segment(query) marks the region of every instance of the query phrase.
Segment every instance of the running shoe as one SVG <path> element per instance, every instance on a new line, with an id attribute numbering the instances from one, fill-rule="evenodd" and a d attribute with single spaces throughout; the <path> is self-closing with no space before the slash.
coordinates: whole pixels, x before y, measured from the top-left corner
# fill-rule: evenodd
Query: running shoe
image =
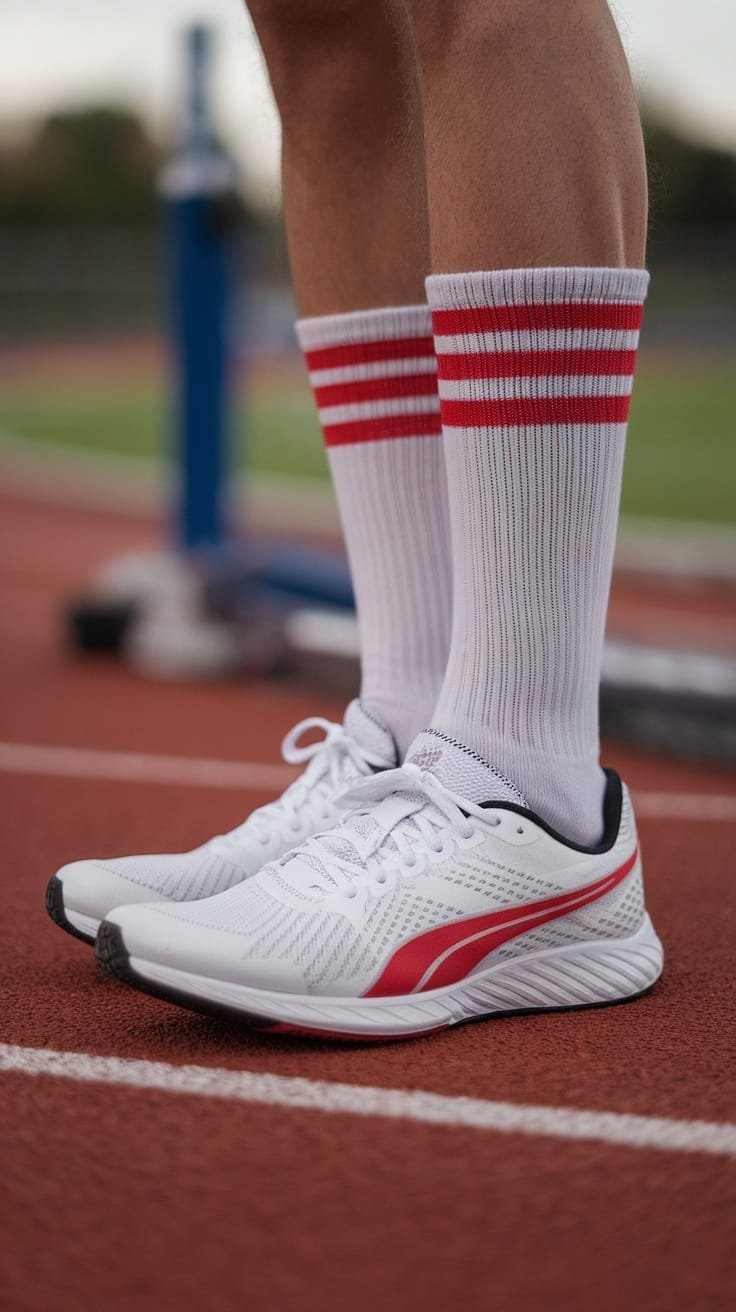
<path id="1" fill-rule="evenodd" d="M 417 1036 L 471 1020 L 517 1013 L 589 1007 L 632 999 L 646 992 L 662 973 L 662 948 L 645 908 L 639 848 L 630 796 L 614 771 L 607 772 L 603 836 L 598 846 L 586 848 L 569 841 L 532 812 L 515 786 L 465 746 L 431 729 L 416 739 L 403 766 L 359 781 L 342 800 L 345 815 L 337 825 L 267 865 L 249 882 L 195 904 L 130 905 L 110 912 L 101 927 L 96 945 L 99 962 L 115 975 L 151 993 L 195 1009 L 240 1016 L 253 1025 L 271 1030 L 373 1040 Z"/>
<path id="2" fill-rule="evenodd" d="M 190 852 L 75 861 L 62 867 L 49 882 L 46 898 L 48 912 L 55 923 L 76 937 L 93 944 L 100 923 L 108 912 L 124 903 L 161 902 L 175 903 L 211 897 L 253 876 L 267 862 L 276 859 L 309 836 L 333 825 L 338 817 L 338 798 L 357 780 L 397 764 L 397 749 L 391 732 L 356 700 L 348 706 L 342 726 L 317 716 L 306 719 L 295 726 L 282 742 L 282 753 L 288 764 L 307 764 L 303 772 L 278 799 L 252 812 L 243 823 L 228 833 L 214 837 Z M 317 741 L 301 745 L 303 735 L 316 731 L 324 735 Z"/>

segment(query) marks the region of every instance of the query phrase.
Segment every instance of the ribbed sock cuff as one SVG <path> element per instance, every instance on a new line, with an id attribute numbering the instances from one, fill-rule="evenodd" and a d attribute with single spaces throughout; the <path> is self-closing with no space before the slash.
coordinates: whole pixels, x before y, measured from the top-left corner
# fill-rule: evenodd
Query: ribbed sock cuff
<path id="1" fill-rule="evenodd" d="M 431 313 L 427 304 L 402 307 L 387 307 L 343 314 L 315 317 L 298 320 L 295 325 L 298 342 L 304 352 L 331 346 L 370 341 L 396 340 L 432 334 Z"/>
<path id="2" fill-rule="evenodd" d="M 584 302 L 622 303 L 642 303 L 646 297 L 650 277 L 647 270 L 612 268 L 575 267 L 532 268 L 433 275 L 426 279 L 427 296 L 430 308 L 435 309 Z"/>

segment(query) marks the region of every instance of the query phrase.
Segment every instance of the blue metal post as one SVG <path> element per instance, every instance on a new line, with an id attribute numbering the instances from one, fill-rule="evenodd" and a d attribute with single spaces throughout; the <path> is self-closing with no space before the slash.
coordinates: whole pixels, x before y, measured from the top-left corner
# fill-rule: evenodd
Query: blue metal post
<path id="1" fill-rule="evenodd" d="M 228 201 L 233 196 L 235 172 L 231 159 L 214 143 L 208 104 L 208 76 L 212 37 L 205 27 L 192 27 L 186 34 L 186 103 L 181 141 L 161 177 L 165 208 L 171 332 L 175 373 L 175 463 L 180 479 L 175 519 L 175 540 L 186 551 L 221 546 L 226 536 L 225 487 L 229 455 L 228 340 L 228 315 L 233 235 L 226 218 Z"/>

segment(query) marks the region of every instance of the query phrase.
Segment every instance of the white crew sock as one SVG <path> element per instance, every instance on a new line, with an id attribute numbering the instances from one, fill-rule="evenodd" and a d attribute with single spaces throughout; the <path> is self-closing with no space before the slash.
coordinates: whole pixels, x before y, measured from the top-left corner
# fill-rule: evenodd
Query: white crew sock
<path id="1" fill-rule="evenodd" d="M 446 668 L 451 618 L 451 576 L 447 496 L 430 314 L 426 306 L 384 309 L 301 320 L 297 326 L 320 416 L 343 525 L 357 603 L 361 648 L 361 702 L 392 729 L 402 755 L 417 732 L 429 722 Z"/>
<path id="2" fill-rule="evenodd" d="M 433 276 L 427 282 L 435 336 L 450 506 L 454 585 L 453 627 L 447 673 L 431 725 L 474 749 L 512 780 L 539 815 L 573 841 L 591 845 L 601 838 L 604 776 L 598 763 L 598 700 L 603 638 L 615 540 L 629 400 L 648 273 L 638 270 L 562 268 L 532 269 Z"/>

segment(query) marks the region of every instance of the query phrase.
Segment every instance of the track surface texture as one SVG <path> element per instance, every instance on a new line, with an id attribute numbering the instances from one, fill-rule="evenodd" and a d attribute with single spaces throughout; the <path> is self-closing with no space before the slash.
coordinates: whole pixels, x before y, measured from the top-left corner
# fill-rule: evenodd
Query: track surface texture
<path id="1" fill-rule="evenodd" d="M 666 975 L 651 994 L 629 1006 L 544 1017 L 512 1017 L 385 1047 L 286 1039 L 185 1012 L 120 985 L 96 966 L 90 948 L 56 929 L 43 907 L 47 878 L 62 862 L 85 855 L 183 848 L 233 824 L 269 794 L 230 786 L 82 776 L 49 769 L 1 767 L 3 1043 L 23 1050 L 2 1069 L 3 1312 L 73 1312 L 94 1305 L 116 1312 L 364 1311 L 419 1312 L 453 1309 L 535 1312 L 724 1312 L 736 1295 L 736 1156 L 669 1146 L 656 1118 L 734 1126 L 734 809 L 717 821 L 700 818 L 694 797 L 736 797 L 732 775 L 615 752 L 606 757 L 651 804 L 640 823 L 651 912 L 667 952 Z M 144 543 L 136 522 L 7 500 L 1 506 L 2 743 L 275 765 L 281 735 L 305 713 L 340 714 L 337 701 L 288 684 L 177 686 L 145 682 L 110 661 L 81 661 L 63 652 L 56 617 L 65 595 L 111 554 Z M 442 1095 L 445 1120 L 413 1116 L 406 1091 Z M 687 819 L 662 819 L 651 795 L 689 794 Z M 579 1137 L 558 1127 L 559 1112 L 594 1112 L 592 1133 Z M 521 1115 L 521 1129 L 495 1124 L 507 1104 Z M 557 1109 L 535 1129 L 522 1108 Z M 603 1131 L 611 1112 L 624 1140 Z M 69 1053 L 122 1061 L 87 1063 Z"/>

